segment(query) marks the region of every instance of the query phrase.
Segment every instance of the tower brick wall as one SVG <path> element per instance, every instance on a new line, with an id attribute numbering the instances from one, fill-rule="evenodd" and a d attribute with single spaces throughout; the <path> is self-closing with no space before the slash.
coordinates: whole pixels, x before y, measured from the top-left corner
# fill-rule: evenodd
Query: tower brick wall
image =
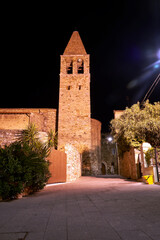
<path id="1" fill-rule="evenodd" d="M 91 112 L 90 89 L 90 56 L 87 54 L 81 39 L 79 33 L 75 31 L 72 35 L 66 48 L 63 55 L 61 56 L 60 73 L 59 105 L 58 126 L 58 149 L 65 149 L 66 144 L 70 144 L 74 146 L 78 150 L 81 155 L 82 159 L 82 172 L 84 175 L 89 174 L 96 175 L 100 173 L 101 145 L 101 123 L 95 119 L 91 119 Z"/>
<path id="2" fill-rule="evenodd" d="M 58 129 L 58 149 L 64 148 L 67 143 L 71 144 L 79 148 L 86 148 L 91 149 L 91 137 L 90 98 L 90 84 L 89 61 L 89 56 L 86 52 L 83 45 L 78 32 L 74 32 L 65 50 L 63 55 L 61 56 L 60 79 L 59 106 Z"/>

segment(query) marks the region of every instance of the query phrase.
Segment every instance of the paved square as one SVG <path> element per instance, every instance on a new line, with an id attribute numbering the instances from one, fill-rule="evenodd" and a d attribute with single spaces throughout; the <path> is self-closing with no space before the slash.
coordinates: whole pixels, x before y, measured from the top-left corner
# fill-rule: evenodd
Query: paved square
<path id="1" fill-rule="evenodd" d="M 42 191 L 31 196 L 17 200 L 8 202 L 0 202 L 0 240 L 16 240 L 20 239 L 33 240 L 150 240 L 156 240 L 160 239 L 160 185 L 148 185 L 119 178 L 82 177 L 75 182 L 56 185 L 48 186 Z"/>

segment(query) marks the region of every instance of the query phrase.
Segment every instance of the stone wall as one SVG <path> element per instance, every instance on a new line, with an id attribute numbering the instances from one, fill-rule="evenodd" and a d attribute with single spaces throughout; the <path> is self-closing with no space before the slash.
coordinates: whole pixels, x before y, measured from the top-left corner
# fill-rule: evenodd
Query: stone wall
<path id="1" fill-rule="evenodd" d="M 20 138 L 21 132 L 20 130 L 8 130 L 0 129 L 0 147 L 4 147 L 5 145 L 9 145 L 17 140 L 18 140 L 19 136 Z"/>
<path id="2" fill-rule="evenodd" d="M 91 174 L 96 175 L 101 173 L 101 122 L 95 119 L 91 119 Z"/>
<path id="3" fill-rule="evenodd" d="M 75 147 L 70 144 L 66 144 L 65 148 L 65 152 L 67 155 L 67 171 L 66 169 L 67 175 L 67 182 L 69 182 L 75 180 L 81 176 L 81 156 L 79 152 Z"/>
<path id="4" fill-rule="evenodd" d="M 31 112 L 30 117 L 30 122 L 34 123 L 38 129 L 39 131 L 48 132 L 49 132 L 51 128 L 54 131 L 56 131 L 56 110 L 54 109 L 40 109 L 38 113 L 37 112 L 35 113 L 36 112 Z"/>
<path id="5" fill-rule="evenodd" d="M 134 148 L 131 148 L 131 150 L 124 153 L 122 157 L 120 157 L 120 175 L 121 175 L 127 178 L 136 179 L 138 178 L 137 166 L 135 160 L 135 152 Z"/>
<path id="6" fill-rule="evenodd" d="M 18 140 L 20 138 L 22 131 L 23 130 L 18 130 L 4 129 L 0 129 L 0 147 L 4 147 L 5 145 L 9 145 L 14 142 Z M 45 144 L 48 140 L 48 134 L 45 132 L 38 132 L 38 138 L 39 138 L 41 142 Z"/>
<path id="7" fill-rule="evenodd" d="M 87 146 L 90 150 L 91 146 L 91 129 L 90 106 L 90 73 L 82 74 L 65 74 L 61 71 L 60 78 L 60 83 L 59 106 L 58 130 L 58 148 L 60 149 L 65 146 L 66 143 L 69 143 L 77 147 L 82 144 Z M 77 58 L 75 61 L 78 61 L 78 56 Z"/>

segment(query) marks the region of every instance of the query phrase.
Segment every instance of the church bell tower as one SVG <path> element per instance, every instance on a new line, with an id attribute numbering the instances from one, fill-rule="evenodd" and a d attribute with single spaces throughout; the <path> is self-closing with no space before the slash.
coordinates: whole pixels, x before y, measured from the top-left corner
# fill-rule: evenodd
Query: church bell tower
<path id="1" fill-rule="evenodd" d="M 58 149 L 64 148 L 67 143 L 71 144 L 77 148 L 78 150 L 87 148 L 89 151 L 91 148 L 91 126 L 90 93 L 90 68 L 89 55 L 87 54 L 79 34 L 77 31 L 74 31 L 62 56 L 61 54 L 60 73 L 60 78 L 59 101 L 58 129 Z"/>

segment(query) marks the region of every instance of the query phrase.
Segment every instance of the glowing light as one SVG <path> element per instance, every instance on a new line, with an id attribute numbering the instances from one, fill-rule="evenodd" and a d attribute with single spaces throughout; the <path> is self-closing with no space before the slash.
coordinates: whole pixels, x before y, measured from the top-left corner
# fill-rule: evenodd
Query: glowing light
<path id="1" fill-rule="evenodd" d="M 159 64 L 157 64 L 153 66 L 155 67 L 153 68 L 158 69 L 160 66 Z"/>
<path id="2" fill-rule="evenodd" d="M 160 48 L 157 53 L 157 56 L 159 60 L 160 58 Z"/>
<path id="3" fill-rule="evenodd" d="M 111 137 L 107 137 L 107 140 L 110 142 L 112 142 L 113 138 Z"/>

